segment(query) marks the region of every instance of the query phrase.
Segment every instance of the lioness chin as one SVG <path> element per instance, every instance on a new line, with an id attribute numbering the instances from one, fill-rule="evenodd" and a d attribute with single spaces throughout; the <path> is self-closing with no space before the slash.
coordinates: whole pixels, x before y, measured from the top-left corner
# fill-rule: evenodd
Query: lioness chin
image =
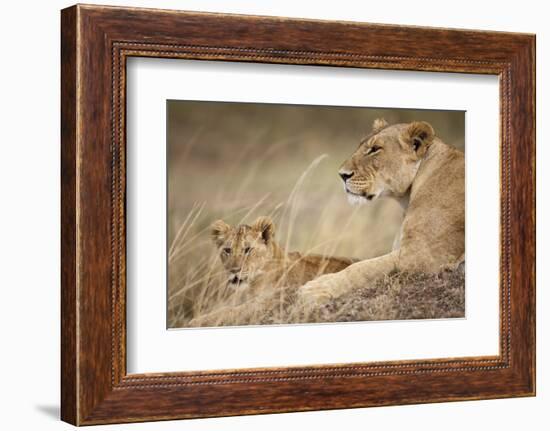
<path id="1" fill-rule="evenodd" d="M 365 203 L 384 197 L 396 199 L 404 209 L 404 218 L 391 252 L 379 257 L 358 262 L 337 273 L 325 275 L 307 283 L 299 289 L 300 299 L 310 302 L 325 302 L 351 290 L 367 286 L 392 271 L 425 272 L 437 272 L 441 267 L 454 265 L 464 260 L 465 231 L 464 227 L 465 213 L 464 153 L 444 143 L 436 134 L 432 126 L 424 121 L 390 125 L 384 119 L 376 119 L 372 131 L 360 144 L 351 157 L 342 164 L 339 173 L 344 185 L 344 189 L 352 203 Z"/>

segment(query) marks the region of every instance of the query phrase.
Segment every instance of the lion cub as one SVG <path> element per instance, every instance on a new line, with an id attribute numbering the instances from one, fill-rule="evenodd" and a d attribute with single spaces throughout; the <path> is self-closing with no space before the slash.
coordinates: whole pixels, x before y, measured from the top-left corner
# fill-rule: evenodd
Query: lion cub
<path id="1" fill-rule="evenodd" d="M 204 312 L 191 319 L 188 326 L 193 327 L 219 326 L 231 321 L 233 325 L 254 308 L 261 310 L 264 305 L 273 303 L 275 295 L 284 295 L 277 300 L 284 298 L 291 300 L 291 291 L 322 274 L 338 272 L 356 261 L 352 259 L 309 254 L 303 255 L 298 252 L 285 253 L 274 239 L 276 229 L 271 219 L 267 217 L 260 217 L 251 225 L 240 225 L 233 227 L 221 220 L 215 221 L 211 226 L 211 236 L 219 251 L 220 259 L 227 273 L 227 285 L 234 289 L 229 302 L 215 309 Z"/>
<path id="2" fill-rule="evenodd" d="M 211 235 L 214 242 L 219 249 L 221 262 L 228 274 L 228 284 L 242 291 L 246 289 L 252 293 L 262 287 L 268 288 L 275 287 L 298 287 L 322 274 L 337 272 L 347 267 L 356 260 L 351 259 L 310 254 L 303 255 L 298 252 L 285 253 L 274 239 L 275 233 L 275 225 L 269 217 L 260 217 L 251 225 L 243 224 L 233 227 L 221 220 L 215 221 L 211 227 Z"/>

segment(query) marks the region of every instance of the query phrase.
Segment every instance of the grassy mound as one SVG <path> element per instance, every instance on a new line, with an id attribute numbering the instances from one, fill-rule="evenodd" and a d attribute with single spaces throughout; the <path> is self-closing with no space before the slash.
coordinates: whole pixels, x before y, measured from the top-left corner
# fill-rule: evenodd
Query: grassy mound
<path id="1" fill-rule="evenodd" d="M 315 307 L 296 300 L 296 289 L 287 289 L 238 306 L 233 306 L 229 303 L 218 303 L 211 311 L 219 311 L 214 319 L 194 324 L 181 326 L 228 326 L 308 323 L 341 322 L 391 320 L 457 318 L 465 316 L 465 281 L 464 266 L 453 270 L 445 270 L 435 274 L 415 273 L 396 273 L 389 275 L 372 286 L 361 288 L 321 306 Z"/>

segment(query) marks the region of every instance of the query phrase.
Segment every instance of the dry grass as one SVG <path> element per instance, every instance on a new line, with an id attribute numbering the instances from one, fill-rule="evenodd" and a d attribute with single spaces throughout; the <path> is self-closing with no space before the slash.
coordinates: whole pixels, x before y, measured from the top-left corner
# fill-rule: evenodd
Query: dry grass
<path id="1" fill-rule="evenodd" d="M 453 318 L 464 317 L 465 307 L 465 278 L 464 265 L 454 270 L 445 270 L 436 274 L 410 273 L 394 273 L 381 280 L 371 288 L 366 287 L 334 301 L 329 304 L 322 310 L 319 321 L 329 322 L 334 321 L 342 322 L 353 321 L 385 320 L 428 319 Z"/>
<path id="2" fill-rule="evenodd" d="M 227 285 L 227 274 L 220 263 L 217 248 L 210 243 L 209 226 L 203 227 L 199 220 L 204 219 L 204 205 L 196 205 L 191 210 L 175 235 L 168 251 L 169 273 L 169 290 L 168 311 L 170 327 L 190 326 L 190 319 L 221 309 L 238 305 L 239 295 L 235 295 L 233 289 Z M 275 220 L 277 225 L 286 227 L 278 231 L 279 241 L 285 252 L 291 252 L 293 240 L 302 234 L 296 227 L 301 205 L 305 200 L 301 195 L 303 185 L 309 174 L 317 168 L 325 156 L 320 156 L 301 174 L 285 202 L 280 203 L 268 214 Z M 331 235 L 327 235 L 326 225 L 320 224 L 308 234 L 307 238 L 311 241 L 310 235 L 328 239 L 316 242 L 307 249 L 301 249 L 305 253 L 319 253 L 330 256 L 335 254 L 335 249 L 345 240 L 349 241 L 354 235 L 353 231 L 346 229 L 355 215 L 351 207 L 345 223 L 339 225 L 341 231 L 331 228 Z M 227 214 L 226 218 L 238 217 L 238 225 L 248 219 L 266 204 L 263 199 L 250 207 L 246 207 L 234 214 Z M 260 317 L 252 308 L 256 307 L 261 314 L 256 301 L 249 305 L 248 316 L 252 323 L 258 323 Z M 271 298 L 282 311 L 282 303 L 288 299 L 280 295 L 276 298 Z M 270 291 L 284 291 L 284 285 L 270 286 Z M 198 255 L 199 243 L 202 247 L 202 253 Z M 291 321 L 294 315 L 290 313 L 287 317 Z"/>
<path id="3" fill-rule="evenodd" d="M 391 320 L 459 318 L 465 316 L 464 266 L 451 270 L 445 270 L 436 274 L 404 273 L 396 273 L 389 275 L 372 286 L 359 289 L 332 301 L 319 308 L 313 309 L 296 300 L 296 289 L 287 289 L 238 306 L 231 311 L 202 322 L 198 326 L 231 326 L 306 323 L 343 322 Z"/>
<path id="4" fill-rule="evenodd" d="M 381 200 L 364 207 L 351 207 L 348 203 L 336 173 L 341 162 L 350 155 L 375 118 L 383 116 L 392 123 L 422 119 L 429 121 L 447 142 L 463 149 L 464 117 L 462 113 L 443 111 L 411 111 L 405 110 L 310 107 L 194 102 L 169 102 L 168 110 L 168 327 L 188 327 L 191 319 L 222 307 L 235 306 L 235 297 L 226 286 L 226 277 L 207 230 L 213 220 L 221 218 L 230 224 L 250 223 L 261 214 L 271 216 L 276 225 L 276 238 L 285 250 L 365 259 L 381 255 L 389 250 L 402 219 L 400 207 L 391 200 Z M 267 311 L 255 304 L 240 321 L 253 324 L 307 321 L 332 321 L 345 319 L 345 311 L 362 302 L 355 298 L 350 304 L 334 303 L 339 312 L 324 310 L 328 317 L 290 307 L 293 296 L 289 293 L 277 297 Z M 395 319 L 396 309 L 381 307 L 377 315 L 373 310 L 352 320 Z M 431 294 L 432 281 L 427 278 L 425 295 Z M 390 294 L 381 287 L 375 287 L 374 291 L 380 290 L 380 298 Z M 368 301 L 370 309 L 383 299 L 372 299 Z M 412 304 L 412 291 L 408 296 L 399 297 Z M 417 315 L 428 311 L 416 305 Z M 276 308 L 283 314 L 274 315 Z"/>

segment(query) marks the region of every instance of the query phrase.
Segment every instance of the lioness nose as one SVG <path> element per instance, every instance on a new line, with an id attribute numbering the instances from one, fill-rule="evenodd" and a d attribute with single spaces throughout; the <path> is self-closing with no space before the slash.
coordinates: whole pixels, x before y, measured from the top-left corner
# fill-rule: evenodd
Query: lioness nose
<path id="1" fill-rule="evenodd" d="M 339 171 L 339 174 L 343 181 L 345 182 L 349 179 L 354 175 L 354 172 L 352 171 Z"/>

